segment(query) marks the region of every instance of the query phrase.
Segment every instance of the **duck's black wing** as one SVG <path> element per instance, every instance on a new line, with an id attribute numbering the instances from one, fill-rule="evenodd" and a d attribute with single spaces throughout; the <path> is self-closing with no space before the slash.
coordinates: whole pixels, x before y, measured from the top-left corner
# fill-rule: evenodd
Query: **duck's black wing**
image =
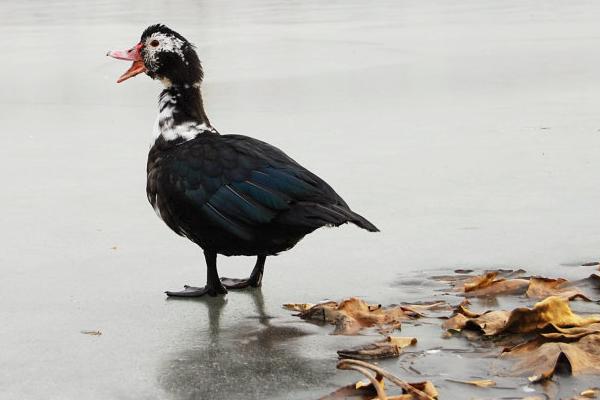
<path id="1" fill-rule="evenodd" d="M 252 240 L 266 224 L 309 232 L 323 226 L 336 226 L 349 222 L 370 231 L 379 231 L 376 227 L 364 218 L 351 210 L 342 198 L 325 182 L 317 176 L 301 166 L 276 147 L 255 139 L 240 135 L 201 135 L 192 140 L 174 148 L 161 168 L 157 183 L 163 186 L 172 198 L 176 198 L 214 224 L 244 240 Z"/>

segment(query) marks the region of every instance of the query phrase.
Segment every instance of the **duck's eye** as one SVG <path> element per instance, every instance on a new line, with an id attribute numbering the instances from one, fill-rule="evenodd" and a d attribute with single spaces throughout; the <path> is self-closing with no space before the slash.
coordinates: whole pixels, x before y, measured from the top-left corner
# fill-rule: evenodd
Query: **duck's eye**
<path id="1" fill-rule="evenodd" d="M 151 41 L 150 44 L 153 47 L 157 47 L 159 45 L 159 41 L 155 39 Z"/>

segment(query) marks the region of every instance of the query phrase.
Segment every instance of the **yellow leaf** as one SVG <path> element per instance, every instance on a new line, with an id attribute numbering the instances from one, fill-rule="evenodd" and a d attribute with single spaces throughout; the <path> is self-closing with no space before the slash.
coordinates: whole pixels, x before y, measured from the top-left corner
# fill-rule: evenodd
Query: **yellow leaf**
<path id="1" fill-rule="evenodd" d="M 448 379 L 448 381 L 476 386 L 482 388 L 487 388 L 496 386 L 496 382 L 492 380 L 476 380 L 466 381 L 460 380 Z"/>

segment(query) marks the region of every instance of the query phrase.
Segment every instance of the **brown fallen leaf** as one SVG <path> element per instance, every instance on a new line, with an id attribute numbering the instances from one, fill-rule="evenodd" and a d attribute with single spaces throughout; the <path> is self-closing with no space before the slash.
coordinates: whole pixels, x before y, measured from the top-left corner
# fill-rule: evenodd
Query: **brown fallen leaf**
<path id="1" fill-rule="evenodd" d="M 411 313 L 416 317 L 421 317 L 425 316 L 430 313 L 436 311 L 447 311 L 453 309 L 450 305 L 444 301 L 439 302 L 435 302 L 416 304 L 401 304 L 400 306 L 406 313 L 410 315 Z"/>
<path id="2" fill-rule="evenodd" d="M 502 310 L 489 311 L 482 314 L 473 313 L 461 306 L 454 310 L 456 314 L 442 324 L 443 329 L 456 330 L 469 329 L 481 331 L 488 336 L 504 333 L 525 333 L 540 332 L 547 330 L 546 334 L 557 332 L 565 336 L 584 336 L 593 332 L 598 327 L 590 325 L 600 322 L 600 315 L 594 315 L 583 317 L 573 313 L 570 308 L 568 299 L 556 296 L 551 296 L 535 304 L 533 308 L 518 308 L 510 312 Z M 561 328 L 587 327 L 585 331 L 581 330 L 576 330 L 560 332 Z M 468 317 L 464 314 L 472 316 Z"/>
<path id="3" fill-rule="evenodd" d="M 442 323 L 442 327 L 447 330 L 454 330 L 459 331 L 463 329 L 469 319 L 476 318 L 480 316 L 481 314 L 471 311 L 467 306 L 471 303 L 466 299 L 454 308 L 452 316 Z"/>
<path id="4" fill-rule="evenodd" d="M 465 327 L 469 329 L 478 330 L 482 331 L 486 335 L 493 335 L 497 333 L 502 330 L 509 318 L 510 313 L 508 311 L 498 310 L 490 311 L 484 313 L 477 318 L 473 318 L 467 321 Z"/>
<path id="5" fill-rule="evenodd" d="M 529 282 L 527 279 L 508 279 L 499 276 L 499 272 L 493 271 L 477 276 L 473 277 L 465 281 L 462 285 L 462 287 L 458 286 L 458 291 L 463 293 L 467 297 L 481 297 L 515 294 L 522 294 L 526 292 Z"/>
<path id="6" fill-rule="evenodd" d="M 488 311 L 480 315 L 476 314 L 476 317 L 468 317 L 460 313 L 445 321 L 442 325 L 443 329 L 459 331 L 463 329 L 470 329 L 479 331 L 486 335 L 493 335 L 503 328 L 508 320 L 510 314 L 508 311 L 498 310 Z"/>
<path id="7" fill-rule="evenodd" d="M 282 305 L 282 307 L 288 310 L 295 311 L 303 312 L 306 311 L 314 306 L 314 304 L 306 303 L 287 303 Z"/>
<path id="8" fill-rule="evenodd" d="M 439 394 L 432 382 L 428 381 L 421 381 L 423 382 L 410 383 L 409 385 L 414 388 L 427 395 L 428 397 L 424 396 L 411 392 L 406 389 L 402 388 L 403 394 L 399 396 L 392 396 L 388 397 L 388 400 L 419 400 L 438 399 Z"/>
<path id="9" fill-rule="evenodd" d="M 448 330 L 452 330 L 459 331 L 463 329 L 466 325 L 469 320 L 477 317 L 468 317 L 464 315 L 459 313 L 460 314 L 456 314 L 443 322 L 442 324 L 442 328 Z"/>
<path id="10" fill-rule="evenodd" d="M 527 297 L 537 299 L 543 299 L 550 296 L 557 296 L 564 297 L 570 300 L 577 299 L 581 299 L 587 301 L 592 301 L 576 287 L 569 287 L 570 283 L 567 279 L 559 278 L 555 279 L 539 277 L 532 277 L 529 281 L 529 285 L 526 294 Z"/>
<path id="11" fill-rule="evenodd" d="M 595 323 L 600 322 L 600 315 L 591 315 L 586 317 L 582 317 L 572 312 L 567 299 L 556 296 L 551 296 L 538 303 L 535 304 L 533 308 L 518 308 L 512 311 L 508 320 L 505 326 L 492 334 L 503 332 L 518 333 L 527 333 L 541 330 L 549 326 L 562 327 L 579 327 Z"/>
<path id="12" fill-rule="evenodd" d="M 465 301 L 464 301 L 455 308 L 455 313 L 459 313 L 467 317 L 471 318 L 475 318 L 481 315 L 482 314 L 478 313 L 472 311 L 467 307 L 470 303 L 465 298 Z"/>
<path id="13" fill-rule="evenodd" d="M 496 382 L 492 380 L 473 380 L 469 381 L 450 379 L 446 379 L 447 381 L 464 384 L 470 385 L 482 388 L 496 387 Z"/>
<path id="14" fill-rule="evenodd" d="M 94 331 L 88 330 L 84 330 L 80 332 L 83 334 L 94 336 L 98 336 L 102 335 L 102 332 L 99 330 Z"/>
<path id="15" fill-rule="evenodd" d="M 378 387 L 383 391 L 383 378 L 378 375 L 375 379 L 378 383 L 369 382 L 367 383 L 360 381 L 354 384 L 350 384 L 342 387 L 329 394 L 319 398 L 319 400 L 339 400 L 343 399 L 346 400 L 350 399 L 355 400 L 375 400 L 380 398 L 377 392 Z M 383 398 L 390 399 L 387 396 Z"/>
<path id="16" fill-rule="evenodd" d="M 375 305 L 369 304 L 358 298 L 349 298 L 338 303 L 334 302 L 320 303 L 301 312 L 297 315 L 304 319 L 315 320 L 327 322 L 336 325 L 333 334 L 348 335 L 352 335 L 357 334 L 363 328 L 376 326 L 387 331 L 399 328 L 402 321 L 415 317 L 414 312 L 407 311 L 400 306 L 385 308 L 380 305 Z"/>
<path id="17" fill-rule="evenodd" d="M 478 277 L 467 273 L 461 272 L 461 270 L 457 270 L 454 275 L 439 275 L 431 276 L 430 279 L 440 282 L 448 283 L 458 291 L 464 291 L 463 287 L 465 283 L 474 282 Z M 504 269 L 497 269 L 495 270 L 488 270 L 479 276 L 484 276 L 490 273 L 495 273 L 497 278 L 511 279 L 520 277 L 527 271 L 520 269 L 516 270 Z"/>
<path id="18" fill-rule="evenodd" d="M 491 286 L 497 278 L 498 274 L 497 272 L 490 272 L 483 275 L 476 276 L 468 280 L 464 283 L 462 288 L 464 292 L 468 292 L 485 288 Z"/>
<path id="19" fill-rule="evenodd" d="M 388 336 L 384 340 L 350 349 L 342 350 L 337 352 L 340 358 L 349 358 L 363 360 L 381 359 L 386 358 L 398 357 L 402 351 L 403 348 L 417 344 L 417 339 L 413 337 L 392 337 Z"/>
<path id="20" fill-rule="evenodd" d="M 552 377 L 558 368 L 562 367 L 574 375 L 586 373 L 600 374 L 600 334 L 592 334 L 584 337 L 578 341 L 570 343 L 556 342 L 549 342 L 545 339 L 538 338 L 510 349 L 505 349 L 500 357 L 509 359 L 514 358 L 519 360 L 512 370 L 513 375 L 531 375 L 529 379 L 533 382 L 539 382 Z"/>
<path id="21" fill-rule="evenodd" d="M 580 397 L 587 398 L 597 398 L 600 393 L 600 388 L 590 388 L 583 391 L 579 394 Z"/>
<path id="22" fill-rule="evenodd" d="M 339 362 L 337 366 L 338 369 L 353 370 L 361 373 L 367 377 L 370 383 L 367 385 L 361 382 L 343 387 L 330 394 L 319 399 L 320 400 L 338 400 L 342 399 L 369 400 L 377 399 L 392 400 L 435 400 L 438 396 L 438 392 L 432 383 L 428 381 L 415 383 L 409 383 L 388 372 L 379 366 L 362 361 L 345 359 Z M 384 378 L 395 385 L 401 388 L 403 394 L 389 396 L 385 393 L 384 386 Z"/>
<path id="23" fill-rule="evenodd" d="M 578 327 L 571 327 L 563 328 L 552 325 L 552 332 L 546 333 L 541 333 L 541 335 L 547 339 L 550 339 L 554 341 L 572 341 L 577 340 L 581 338 L 590 334 L 600 334 L 600 323 L 594 323 L 589 325 Z"/>
<path id="24" fill-rule="evenodd" d="M 538 299 L 542 299 L 551 296 L 559 296 L 567 298 L 571 300 L 576 299 L 590 301 L 592 300 L 570 281 L 560 278 L 555 279 L 539 277 L 524 278 L 520 277 L 522 270 L 517 273 L 505 273 L 501 271 L 489 271 L 481 275 L 466 277 L 462 276 L 454 282 L 448 279 L 444 280 L 454 286 L 457 291 L 462 293 L 466 297 L 487 297 L 505 295 L 513 295 L 526 294 L 527 297 Z M 600 275 L 596 278 L 600 281 Z M 589 279 L 595 279 L 593 276 Z"/>

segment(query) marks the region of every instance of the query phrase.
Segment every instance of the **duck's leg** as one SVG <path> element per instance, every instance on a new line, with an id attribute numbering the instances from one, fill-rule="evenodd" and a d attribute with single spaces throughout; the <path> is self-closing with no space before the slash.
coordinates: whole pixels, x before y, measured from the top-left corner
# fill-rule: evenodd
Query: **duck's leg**
<path id="1" fill-rule="evenodd" d="M 241 289 L 249 287 L 260 287 L 262 284 L 262 279 L 264 270 L 264 266 L 266 258 L 267 257 L 263 255 L 259 255 L 249 278 L 245 279 L 225 278 L 221 278 L 221 283 L 228 289 Z"/>
<path id="2" fill-rule="evenodd" d="M 178 297 L 199 297 L 207 294 L 213 297 L 219 295 L 226 294 L 227 290 L 220 281 L 217 270 L 217 256 L 216 252 L 209 251 L 205 250 L 204 252 L 207 268 L 207 282 L 205 287 L 194 287 L 185 285 L 183 291 L 177 291 L 175 292 L 169 291 L 164 292 L 169 296 Z"/>

